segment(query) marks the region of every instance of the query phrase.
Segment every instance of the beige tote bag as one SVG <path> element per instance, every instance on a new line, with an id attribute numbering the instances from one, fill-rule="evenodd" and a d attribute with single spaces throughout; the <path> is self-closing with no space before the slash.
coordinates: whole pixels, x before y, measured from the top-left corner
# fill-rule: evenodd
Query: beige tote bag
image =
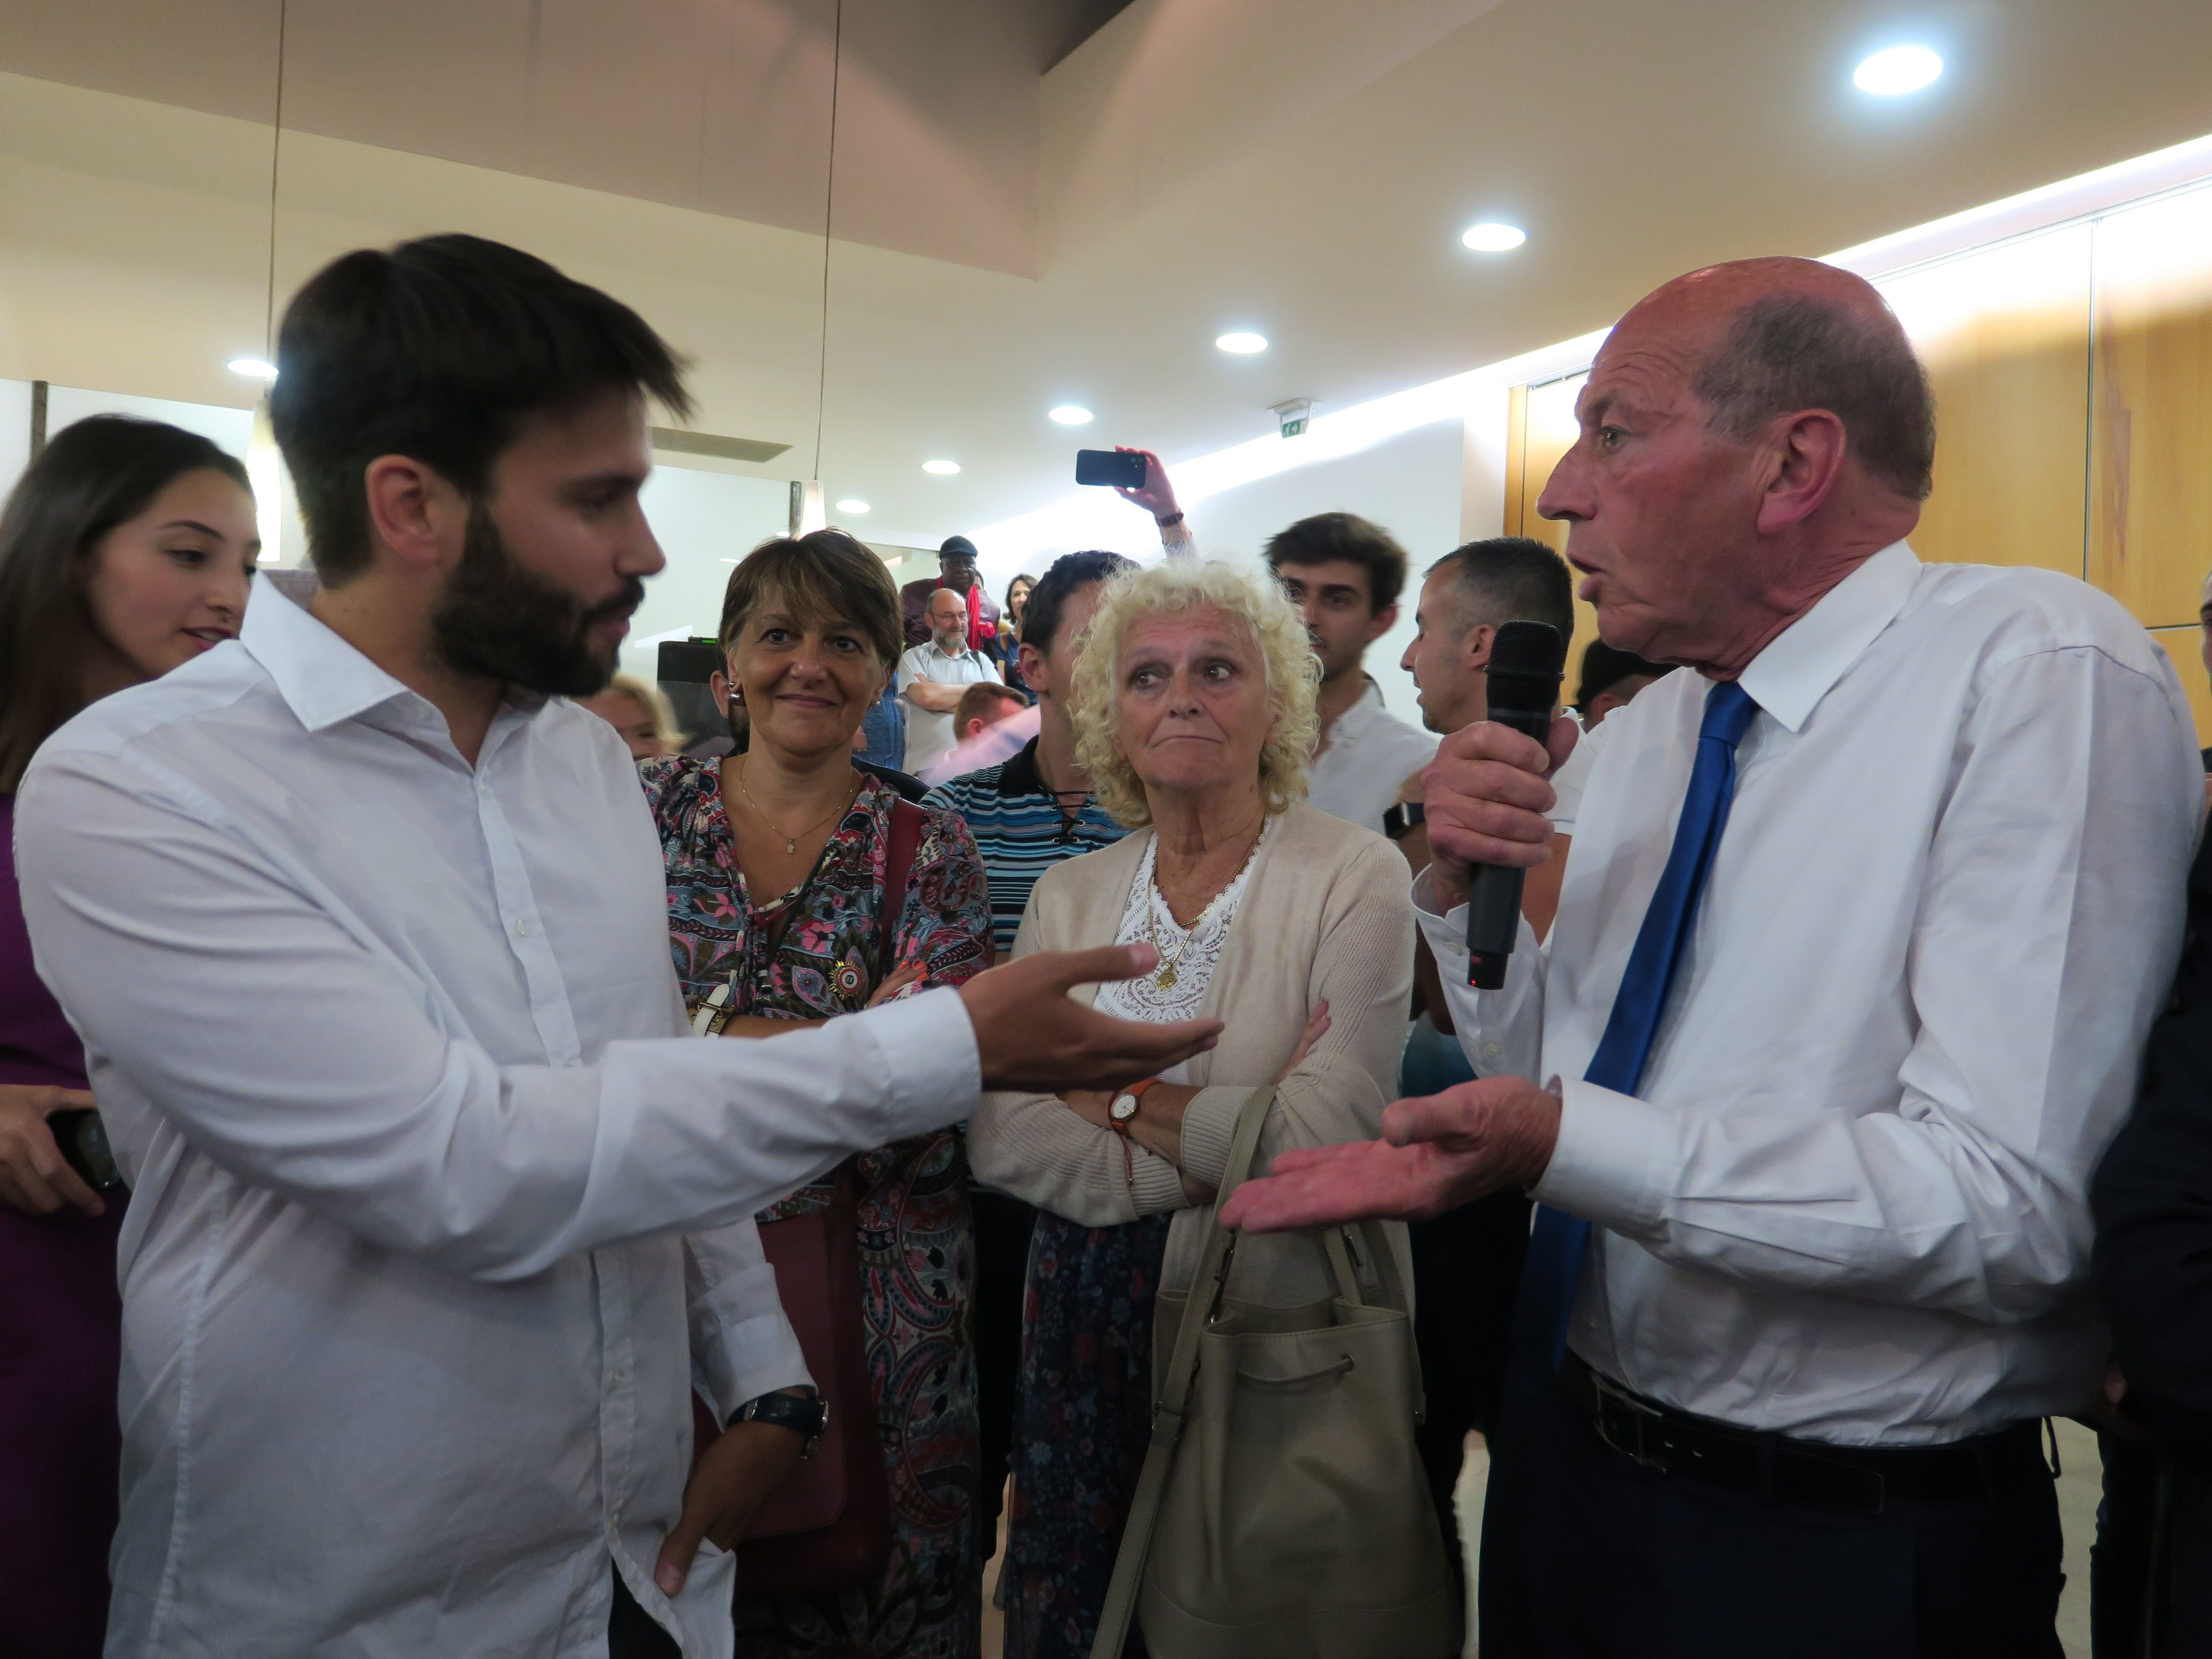
<path id="1" fill-rule="evenodd" d="M 1338 1295 L 1304 1309 L 1257 1308 L 1225 1296 L 1236 1238 L 1212 1218 L 1189 1295 L 1160 1294 L 1155 1319 L 1156 1402 L 1152 1435 L 1091 1658 L 1119 1659 L 1134 1614 L 1153 1659 L 1444 1659 L 1458 1651 L 1460 1613 L 1437 1522 L 1413 1439 L 1421 1395 L 1410 1313 L 1395 1259 L 1378 1224 L 1322 1231 L 1315 1240 L 1332 1264 Z M 1224 1202 L 1249 1172 L 1274 1089 L 1259 1089 L 1243 1107 L 1218 1199 Z M 1382 1289 L 1381 1306 L 1362 1295 L 1356 1261 L 1364 1254 Z"/>

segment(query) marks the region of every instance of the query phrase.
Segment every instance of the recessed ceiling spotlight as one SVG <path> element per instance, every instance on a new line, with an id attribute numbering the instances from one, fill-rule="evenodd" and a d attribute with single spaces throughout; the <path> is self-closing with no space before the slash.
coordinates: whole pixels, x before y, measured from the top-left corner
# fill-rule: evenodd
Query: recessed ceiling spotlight
<path id="1" fill-rule="evenodd" d="M 240 357 L 230 360 L 226 366 L 229 371 L 245 377 L 272 382 L 277 376 L 278 370 L 275 365 L 262 359 L 252 357 Z"/>
<path id="2" fill-rule="evenodd" d="M 848 498 L 836 501 L 836 510 L 848 514 L 860 515 L 867 514 L 871 510 L 870 502 L 856 498 Z"/>
<path id="3" fill-rule="evenodd" d="M 1903 44 L 1878 52 L 1863 61 L 1854 72 L 1853 82 L 1863 91 L 1875 95 L 1894 96 L 1912 93 L 1929 86 L 1941 76 L 1944 66 L 1941 56 L 1925 46 Z"/>
<path id="4" fill-rule="evenodd" d="M 1472 251 L 1492 253 L 1507 252 L 1521 246 L 1527 240 L 1526 232 L 1517 227 L 1499 222 L 1482 222 L 1469 227 L 1460 238 L 1463 245 Z"/>
<path id="5" fill-rule="evenodd" d="M 1236 355 L 1250 355 L 1263 352 L 1269 343 L 1265 337 L 1255 332 L 1239 331 L 1228 332 L 1218 337 L 1215 343 L 1219 350 Z"/>
<path id="6" fill-rule="evenodd" d="M 962 469 L 957 462 L 947 459 L 935 459 L 924 461 L 922 470 L 933 475 L 950 476 L 958 474 Z"/>
<path id="7" fill-rule="evenodd" d="M 1048 417 L 1056 423 L 1073 426 L 1086 424 L 1094 420 L 1092 411 L 1079 405 L 1067 404 L 1053 408 L 1048 412 Z"/>

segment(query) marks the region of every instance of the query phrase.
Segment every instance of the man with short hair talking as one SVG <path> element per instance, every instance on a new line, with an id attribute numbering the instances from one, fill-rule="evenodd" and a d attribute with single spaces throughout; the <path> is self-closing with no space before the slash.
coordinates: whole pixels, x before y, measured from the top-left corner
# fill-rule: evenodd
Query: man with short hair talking
<path id="1" fill-rule="evenodd" d="M 1474 865 L 1529 866 L 1547 855 L 1549 774 L 1575 738 L 1563 720 L 1547 746 L 1489 722 L 1454 733 L 1425 777 L 1432 867 L 1415 888 L 1466 1045 L 1500 1045 L 1497 1075 L 1388 1109 L 1383 1142 L 1285 1157 L 1224 1207 L 1231 1226 L 1309 1225 L 1364 1212 L 1418 1217 L 1515 1183 L 1539 1200 L 1486 1516 L 1480 1632 L 1486 1656 L 2054 1656 L 2062 1541 L 2039 1419 L 2084 1407 L 2099 1389 L 2106 1343 L 2087 1294 L 2089 1172 L 2131 1102 L 2142 1040 L 2172 974 L 2201 787 L 2187 703 L 2166 656 L 2109 597 L 2040 569 L 1921 564 L 1906 542 L 1931 482 L 1933 400 L 1898 321 L 1862 279 L 1809 260 L 1759 259 L 1698 270 L 1647 296 L 1610 333 L 1577 404 L 1581 433 L 1542 495 L 1612 644 L 1682 665 L 1600 726 L 1556 923 L 1541 948 L 1524 927 L 1503 990 L 1468 990 L 1465 902 Z"/>
<path id="2" fill-rule="evenodd" d="M 239 638 L 164 679 L 94 704 L 39 751 L 17 798 L 18 863 L 37 963 L 83 1038 L 105 1121 L 137 1194 L 122 1243 L 125 1449 L 110 1645 L 116 1653 L 252 1659 L 383 1655 L 729 1656 L 733 1640 L 729 1556 L 753 1509 L 823 1428 L 750 1216 L 848 1155 L 960 1119 L 992 1081 L 1152 1076 L 1208 1035 L 1103 1020 L 1066 996 L 1072 982 L 1141 970 L 1129 951 L 1018 964 L 783 1037 L 736 1042 L 690 1036 L 667 948 L 661 852 L 628 753 L 611 727 L 568 701 L 605 685 L 644 581 L 664 564 L 638 501 L 649 469 L 646 398 L 688 408 L 676 358 L 635 313 L 523 252 L 467 236 L 441 236 L 340 258 L 307 283 L 284 316 L 273 411 L 322 583 L 299 597 L 263 585 Z M 726 1426 L 686 1485 L 695 1385 Z"/>

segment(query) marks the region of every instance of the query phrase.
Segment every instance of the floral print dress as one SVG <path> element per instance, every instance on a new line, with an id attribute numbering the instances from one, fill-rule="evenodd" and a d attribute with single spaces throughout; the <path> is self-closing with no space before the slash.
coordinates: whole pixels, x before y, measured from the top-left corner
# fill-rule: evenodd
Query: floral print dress
<path id="1" fill-rule="evenodd" d="M 748 1659 L 973 1659 L 980 1642 L 980 1563 L 975 1515 L 980 1459 L 972 1340 L 973 1244 L 963 1142 L 951 1127 L 860 1155 L 860 1248 L 865 1339 L 891 1495 L 894 1546 L 879 1581 L 828 1596 L 738 1608 L 737 1652 Z M 888 973 L 921 963 L 930 985 L 958 983 L 986 966 L 991 926 L 984 870 L 969 831 L 958 817 L 929 808 L 886 956 L 878 917 L 895 792 L 877 779 L 866 778 L 800 892 L 772 927 L 756 918 L 721 799 L 719 759 L 647 761 L 640 769 L 665 852 L 671 948 L 687 1002 L 695 1007 L 724 984 L 732 1012 L 813 1019 L 860 1010 Z M 759 1216 L 764 1222 L 828 1207 L 834 1187 L 825 1179 Z"/>

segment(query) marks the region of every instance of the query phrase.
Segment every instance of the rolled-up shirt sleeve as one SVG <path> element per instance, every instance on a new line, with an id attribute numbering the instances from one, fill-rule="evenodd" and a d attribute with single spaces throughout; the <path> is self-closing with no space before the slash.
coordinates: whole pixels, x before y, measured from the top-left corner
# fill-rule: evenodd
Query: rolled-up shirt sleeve
<path id="1" fill-rule="evenodd" d="M 687 1299 L 695 1388 L 714 1404 L 717 1421 L 727 1425 L 744 1403 L 778 1389 L 815 1383 L 780 1300 L 775 1270 L 766 1259 L 755 1223 L 747 1219 L 713 1231 L 690 1235 L 684 1240 Z"/>
<path id="2" fill-rule="evenodd" d="M 427 1000 L 424 986 L 369 929 L 222 823 L 183 779 L 160 779 L 117 757 L 69 750 L 34 767 L 18 800 L 15 850 L 38 967 L 93 1051 L 123 1066 L 178 1134 L 220 1166 L 330 1218 L 372 1242 L 485 1280 L 523 1279 L 572 1254 L 640 1235 L 725 1229 L 830 1170 L 848 1152 L 945 1127 L 966 1115 L 981 1089 L 975 1038 L 957 991 L 938 990 L 783 1036 L 743 1042 L 666 1036 L 610 1042 L 588 1065 L 502 1065 Z"/>
<path id="3" fill-rule="evenodd" d="M 1796 1100 L 1650 1103 L 1576 1079 L 1566 1081 L 1559 1144 L 1535 1196 L 1634 1240 L 1662 1259 L 1761 1287 L 1808 1289 L 1942 1310 L 1996 1324 L 2038 1317 L 2085 1274 L 2091 1244 L 2088 1175 L 2130 1108 L 2142 1046 L 2179 951 L 2184 914 L 2179 884 L 2197 829 L 2197 790 L 2165 687 L 2098 650 L 2038 650 L 1992 667 L 1961 735 L 1954 782 L 1929 850 L 1904 987 L 1914 1035 L 1898 1076 L 1881 1092 L 1809 1112 Z"/>

